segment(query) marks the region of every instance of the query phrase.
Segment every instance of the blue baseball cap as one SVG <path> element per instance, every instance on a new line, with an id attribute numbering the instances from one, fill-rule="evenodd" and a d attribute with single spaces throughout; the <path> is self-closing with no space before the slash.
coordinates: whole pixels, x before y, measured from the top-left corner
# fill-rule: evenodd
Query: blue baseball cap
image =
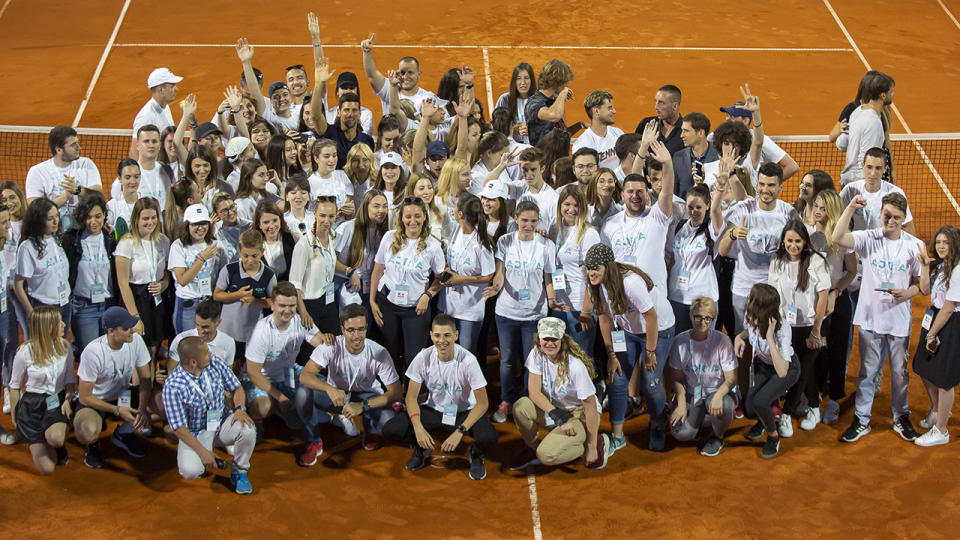
<path id="1" fill-rule="evenodd" d="M 720 110 L 725 113 L 732 117 L 739 117 L 752 118 L 752 113 L 748 110 L 744 108 L 745 102 L 739 101 L 728 107 L 720 107 Z"/>
<path id="2" fill-rule="evenodd" d="M 431 142 L 427 145 L 426 154 L 427 157 L 438 156 L 445 158 L 449 157 L 450 150 L 446 143 L 436 140 Z"/>
<path id="3" fill-rule="evenodd" d="M 140 318 L 132 315 L 123 307 L 119 306 L 112 306 L 105 311 L 102 317 L 103 329 L 108 329 L 121 327 L 128 330 L 134 327 L 140 320 Z"/>

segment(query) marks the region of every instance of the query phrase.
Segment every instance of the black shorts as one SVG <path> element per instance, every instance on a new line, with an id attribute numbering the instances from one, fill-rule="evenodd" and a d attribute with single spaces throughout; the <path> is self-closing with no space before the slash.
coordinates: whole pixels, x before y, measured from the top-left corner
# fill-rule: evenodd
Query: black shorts
<path id="1" fill-rule="evenodd" d="M 17 426 L 17 435 L 28 443 L 36 443 L 45 442 L 45 431 L 56 423 L 69 423 L 68 418 L 63 414 L 60 405 L 53 409 L 48 409 L 46 400 L 49 394 L 43 394 L 28 392 L 23 394 L 17 404 L 15 415 Z M 62 405 L 62 393 L 58 398 L 58 403 Z"/>

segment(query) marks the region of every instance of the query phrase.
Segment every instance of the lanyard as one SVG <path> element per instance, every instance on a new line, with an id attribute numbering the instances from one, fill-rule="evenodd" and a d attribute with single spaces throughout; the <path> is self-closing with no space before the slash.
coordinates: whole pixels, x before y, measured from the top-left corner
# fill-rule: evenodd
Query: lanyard
<path id="1" fill-rule="evenodd" d="M 894 262 L 898 260 L 904 244 L 901 238 L 897 240 L 890 240 L 884 237 L 883 240 L 884 241 L 883 248 L 885 258 L 883 270 L 881 272 L 883 277 L 887 278 L 884 280 L 893 283 L 894 266 Z M 889 254 L 889 246 L 891 242 L 897 242 L 898 246 L 895 257 L 891 258 Z"/>
<path id="2" fill-rule="evenodd" d="M 690 251 L 692 246 L 696 240 L 697 234 L 697 229 L 694 229 L 690 222 L 688 220 L 681 232 L 688 230 L 691 230 L 691 235 L 685 240 L 687 241 L 681 243 L 679 253 L 681 261 L 681 265 L 684 269 L 688 269 L 689 265 L 688 263 L 692 256 L 688 257 L 687 255 Z M 710 234 L 709 231 L 705 231 L 705 235 Z"/>
<path id="3" fill-rule="evenodd" d="M 185 377 L 189 384 L 212 406 L 217 405 L 214 401 L 212 383 L 207 376 L 207 372 L 205 368 L 197 379 L 201 380 L 199 386 L 192 376 Z"/>
<path id="4" fill-rule="evenodd" d="M 352 378 L 349 374 L 350 370 L 350 358 L 344 353 L 343 358 L 344 362 L 343 371 L 346 378 L 347 378 L 348 384 L 346 391 L 348 393 L 352 391 L 354 384 L 358 378 L 362 370 L 362 359 L 358 357 L 357 360 L 357 365 Z"/>
<path id="5" fill-rule="evenodd" d="M 99 248 L 95 253 L 91 253 L 91 258 L 87 262 L 94 266 L 97 271 L 93 272 L 93 277 L 94 283 L 101 284 L 101 278 L 100 271 L 105 269 L 105 273 L 109 275 L 109 262 L 107 256 L 102 234 L 95 237 L 88 235 L 87 238 L 91 240 Z"/>
<path id="6" fill-rule="evenodd" d="M 157 274 L 157 267 L 159 263 L 159 260 L 157 252 L 157 248 L 153 241 L 145 241 L 141 237 L 140 246 L 145 258 L 149 261 L 149 266 L 151 274 L 150 277 L 151 282 L 155 281 Z M 147 253 L 146 244 L 149 244 L 151 249 L 149 254 Z"/>
<path id="7" fill-rule="evenodd" d="M 530 275 L 531 271 L 526 268 L 533 265 L 536 252 L 536 237 L 537 233 L 533 232 L 534 236 L 530 241 L 533 245 L 529 257 L 525 257 L 521 246 L 524 241 L 520 240 L 519 233 L 517 231 L 517 241 L 515 249 L 517 254 L 518 259 L 522 264 L 522 268 L 523 282 L 528 285 L 530 284 Z"/>
<path id="8" fill-rule="evenodd" d="M 312 245 L 315 256 L 318 250 L 320 251 L 324 260 L 323 269 L 326 272 L 322 281 L 325 283 L 331 282 L 334 272 L 336 256 L 333 250 L 333 245 L 332 238 L 328 237 L 328 241 L 326 247 L 319 243 L 317 236 L 313 233 L 311 233 L 312 239 Z"/>

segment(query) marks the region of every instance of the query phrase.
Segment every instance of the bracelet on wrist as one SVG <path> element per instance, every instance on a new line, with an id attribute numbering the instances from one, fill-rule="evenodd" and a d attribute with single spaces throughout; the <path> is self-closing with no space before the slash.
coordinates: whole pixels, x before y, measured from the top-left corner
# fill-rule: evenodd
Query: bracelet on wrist
<path id="1" fill-rule="evenodd" d="M 646 352 L 647 354 L 651 354 L 655 355 L 656 354 L 656 350 L 651 350 L 647 349 Z"/>

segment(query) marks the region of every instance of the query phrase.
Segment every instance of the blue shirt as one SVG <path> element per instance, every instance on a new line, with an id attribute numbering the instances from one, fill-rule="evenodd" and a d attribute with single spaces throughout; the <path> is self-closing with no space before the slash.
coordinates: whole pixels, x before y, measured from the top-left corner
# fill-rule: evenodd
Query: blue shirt
<path id="1" fill-rule="evenodd" d="M 334 141 L 337 148 L 337 169 L 342 169 L 346 162 L 346 158 L 347 154 L 352 147 L 357 144 L 362 143 L 366 144 L 373 150 L 375 146 L 373 139 L 369 134 L 364 133 L 358 123 L 355 138 L 351 140 L 347 138 L 346 134 L 341 128 L 339 117 L 333 122 L 328 124 L 324 137 Z"/>
<path id="2" fill-rule="evenodd" d="M 170 428 L 174 430 L 185 425 L 194 436 L 207 429 L 207 410 L 221 410 L 221 419 L 227 416 L 225 392 L 232 392 L 240 386 L 239 381 L 230 368 L 220 360 L 211 356 L 210 363 L 201 373 L 200 377 L 195 377 L 185 370 L 181 362 L 166 379 L 162 393 L 162 401 Z"/>

